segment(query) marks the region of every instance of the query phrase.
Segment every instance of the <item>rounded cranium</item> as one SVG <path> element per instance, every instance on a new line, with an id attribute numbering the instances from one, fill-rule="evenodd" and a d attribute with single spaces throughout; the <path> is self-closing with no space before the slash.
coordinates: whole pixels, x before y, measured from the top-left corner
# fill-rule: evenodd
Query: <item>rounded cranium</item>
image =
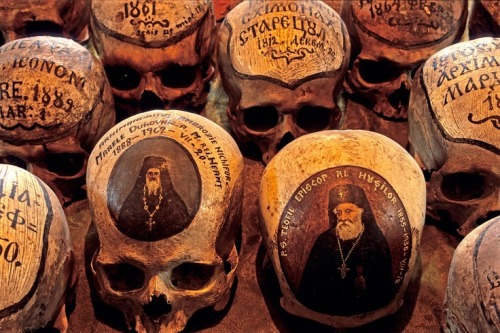
<path id="1" fill-rule="evenodd" d="M 320 1 L 243 1 L 229 12 L 220 28 L 218 49 L 219 65 L 223 86 L 229 97 L 227 115 L 234 134 L 241 143 L 252 143 L 258 146 L 265 164 L 284 146 L 294 139 L 304 134 L 321 130 L 335 129 L 339 127 L 341 112 L 336 102 L 348 64 L 350 51 L 349 35 L 340 17 L 331 7 Z"/>
<path id="2" fill-rule="evenodd" d="M 400 145 L 383 135 L 369 131 L 347 130 L 343 131 L 326 131 L 304 135 L 288 145 L 276 155 L 266 167 L 261 181 L 259 203 L 263 237 L 280 285 L 282 296 L 280 303 L 287 312 L 338 328 L 346 328 L 360 326 L 396 312 L 402 305 L 404 295 L 414 271 L 425 217 L 425 181 L 418 164 Z"/>
<path id="3" fill-rule="evenodd" d="M 216 72 L 213 53 L 215 45 L 215 21 L 211 0 L 167 1 L 129 0 L 94 0 L 91 7 L 92 42 L 105 67 L 107 75 L 113 90 L 119 120 L 144 111 L 155 109 L 169 109 L 173 108 L 200 113 L 207 101 L 210 81 Z"/>
<path id="4" fill-rule="evenodd" d="M 224 129 L 202 116 L 177 110 L 154 110 L 135 115 L 119 123 L 104 136 L 91 154 L 87 176 L 90 208 L 93 221 L 101 243 L 92 260 L 92 271 L 97 291 L 103 301 L 121 310 L 124 314 L 128 325 L 139 332 L 177 332 L 182 330 L 193 313 L 200 309 L 213 306 L 215 310 L 222 310 L 228 302 L 239 256 L 236 241 L 239 230 L 242 196 L 243 159 L 234 141 Z"/>
<path id="5" fill-rule="evenodd" d="M 66 296 L 75 285 L 75 275 L 73 263 L 73 250 L 66 218 L 62 207 L 53 191 L 37 177 L 27 171 L 12 165 L 0 164 L 0 216 L 2 220 L 0 227 L 0 283 L 2 287 L 0 302 L 0 332 L 29 332 L 49 326 L 57 327 L 61 332 L 66 332 L 68 327 L 65 308 Z"/>
<path id="6" fill-rule="evenodd" d="M 0 162 L 20 166 L 35 174 L 54 190 L 64 206 L 85 197 L 84 189 L 86 166 L 88 155 L 97 141 L 115 122 L 112 94 L 101 63 L 84 47 L 69 39 L 45 36 L 24 38 L 9 42 L 0 48 L 0 63 L 3 69 L 1 73 L 0 96 Z"/>
<path id="7" fill-rule="evenodd" d="M 500 96 L 499 76 L 496 71 L 500 57 L 500 38 L 481 38 L 474 40 L 455 44 L 444 49 L 429 58 L 416 74 L 413 84 L 409 107 L 409 136 L 412 147 L 429 176 L 427 196 L 427 213 L 445 228 L 453 227 L 463 236 L 467 234 L 479 224 L 500 214 L 500 107 L 498 103 Z"/>
<path id="8" fill-rule="evenodd" d="M 500 314 L 498 310 L 500 306 L 500 263 L 497 255 L 500 251 L 500 245 L 498 238 L 500 231 L 500 216 L 486 222 L 469 233 L 460 243 L 455 250 L 448 275 L 448 282 L 445 294 L 444 308 L 443 329 L 445 333 L 494 332 L 500 331 Z"/>
<path id="9" fill-rule="evenodd" d="M 351 36 L 353 47 L 353 63 L 346 76 L 344 87 L 349 96 L 359 101 L 380 117 L 391 119 L 407 119 L 407 112 L 411 82 L 411 70 L 420 64 L 437 51 L 455 42 L 464 32 L 468 10 L 467 0 L 405 1 L 390 2 L 381 0 L 371 1 L 344 1 L 341 13 Z"/>
<path id="10" fill-rule="evenodd" d="M 0 29 L 2 40 L 0 46 L 7 42 L 22 38 L 36 36 L 47 35 L 72 39 L 79 43 L 87 42 L 88 38 L 88 26 L 90 22 L 90 0 L 39 0 L 35 1 L 29 0 L 3 0 L 0 6 L 0 16 L 3 18 L 0 21 Z"/>

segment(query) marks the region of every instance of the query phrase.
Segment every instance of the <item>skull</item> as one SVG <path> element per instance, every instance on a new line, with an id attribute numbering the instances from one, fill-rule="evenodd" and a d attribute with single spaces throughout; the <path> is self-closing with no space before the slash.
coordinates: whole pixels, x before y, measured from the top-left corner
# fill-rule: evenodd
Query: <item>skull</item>
<path id="1" fill-rule="evenodd" d="M 282 149 L 265 168 L 261 182 L 259 202 L 262 234 L 282 291 L 281 306 L 289 313 L 337 328 L 349 328 L 363 325 L 396 312 L 402 305 L 404 295 L 414 271 L 424 224 L 426 193 L 424 177 L 416 161 L 396 142 L 381 134 L 362 130 L 335 131 L 331 130 L 304 135 Z"/>
<path id="2" fill-rule="evenodd" d="M 472 8 L 468 25 L 469 27 L 469 38 L 472 39 L 489 36 L 494 37 L 498 37 L 500 34 L 500 0 L 473 0 Z"/>
<path id="3" fill-rule="evenodd" d="M 380 117 L 396 120 L 406 120 L 411 82 L 411 71 L 438 50 L 453 43 L 462 35 L 466 21 L 468 9 L 466 0 L 408 1 L 360 0 L 358 1 L 343 1 L 342 14 L 352 39 L 353 49 L 353 63 L 346 76 L 344 87 L 350 98 L 357 100 Z"/>
<path id="4" fill-rule="evenodd" d="M 134 115 L 119 123 L 103 137 L 91 154 L 87 175 L 90 211 L 101 243 L 92 260 L 91 267 L 97 292 L 103 301 L 121 310 L 129 326 L 139 332 L 177 332 L 182 330 L 193 313 L 200 309 L 210 307 L 220 310 L 227 306 L 238 262 L 237 234 L 240 230 L 243 160 L 235 142 L 225 130 L 208 119 L 196 114 L 175 110 L 153 110 Z"/>
<path id="5" fill-rule="evenodd" d="M 147 110 L 176 108 L 200 113 L 207 101 L 210 81 L 213 77 L 215 72 L 213 52 L 215 45 L 215 21 L 211 0 L 169 1 L 129 0 L 92 0 L 91 12 L 92 39 L 96 50 L 103 63 L 115 97 L 116 108 L 119 120 Z"/>
<path id="6" fill-rule="evenodd" d="M 4 223 L 0 223 L 0 279 L 2 287 L 2 295 L 0 299 L 0 332 L 29 332 L 46 327 L 56 327 L 62 332 L 66 332 L 68 327 L 65 308 L 66 296 L 74 288 L 75 282 L 73 251 L 68 225 L 62 208 L 54 192 L 37 177 L 27 171 L 12 165 L 0 164 L 0 215 Z"/>
<path id="7" fill-rule="evenodd" d="M 500 214 L 500 133 L 499 129 L 500 109 L 498 102 L 500 98 L 500 87 L 495 67 L 500 57 L 500 39 L 488 38 L 481 38 L 471 41 L 458 43 L 442 50 L 428 59 L 417 73 L 413 83 L 409 109 L 409 122 L 410 142 L 416 155 L 420 160 L 429 177 L 428 184 L 427 213 L 441 224 L 442 228 L 457 228 L 460 235 L 464 236 L 481 223 Z"/>
<path id="8" fill-rule="evenodd" d="M 500 267 L 497 255 L 500 251 L 498 236 L 500 232 L 500 216 L 486 222 L 469 233 L 460 243 L 455 250 L 450 267 L 445 295 L 443 327 L 445 333 L 490 332 L 500 332 L 500 319 L 498 310 L 500 306 Z"/>
<path id="9" fill-rule="evenodd" d="M 341 116 L 341 111 L 336 102 L 347 66 L 350 52 L 350 43 L 346 29 L 339 15 L 332 9 L 321 1 L 243 1 L 228 14 L 220 28 L 218 49 L 220 70 L 223 86 L 229 98 L 227 114 L 233 132 L 240 143 L 257 145 L 265 165 L 284 146 L 296 138 L 304 134 L 317 131 L 338 128 Z"/>
<path id="10" fill-rule="evenodd" d="M 69 38 L 81 43 L 88 41 L 88 27 L 90 20 L 90 1 L 86 0 L 3 0 L 0 9 L 0 15 L 2 19 L 0 22 L 0 46 L 7 42 L 26 37 L 46 35 Z"/>
<path id="11" fill-rule="evenodd" d="M 0 48 L 0 62 L 3 69 L 1 73 L 0 97 L 0 162 L 20 166 L 35 174 L 54 190 L 64 207 L 85 197 L 84 187 L 87 158 L 97 140 L 110 128 L 114 125 L 115 117 L 112 94 L 102 64 L 85 48 L 70 39 L 44 36 L 24 38 L 10 42 Z"/>

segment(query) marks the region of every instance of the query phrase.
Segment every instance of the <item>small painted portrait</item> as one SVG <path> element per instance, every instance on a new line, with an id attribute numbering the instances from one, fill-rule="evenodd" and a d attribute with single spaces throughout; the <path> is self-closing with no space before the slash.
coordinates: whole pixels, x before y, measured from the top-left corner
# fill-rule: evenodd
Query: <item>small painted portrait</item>
<path id="1" fill-rule="evenodd" d="M 157 138 L 140 142 L 130 149 L 131 153 L 120 157 L 115 166 L 108 187 L 108 207 L 115 221 L 117 228 L 128 237 L 145 241 L 155 241 L 170 237 L 184 230 L 191 222 L 199 206 L 200 194 L 200 181 L 194 163 L 188 158 L 188 154 L 175 141 L 165 138 Z"/>
<path id="2" fill-rule="evenodd" d="M 393 294 L 392 263 L 390 249 L 387 240 L 377 224 L 369 202 L 362 188 L 351 184 L 344 184 L 333 187 L 328 193 L 328 208 L 329 228 L 317 237 L 307 259 L 300 282 L 297 298 L 303 305 L 315 311 L 337 315 L 350 315 L 362 313 L 380 308 L 388 304 Z"/>

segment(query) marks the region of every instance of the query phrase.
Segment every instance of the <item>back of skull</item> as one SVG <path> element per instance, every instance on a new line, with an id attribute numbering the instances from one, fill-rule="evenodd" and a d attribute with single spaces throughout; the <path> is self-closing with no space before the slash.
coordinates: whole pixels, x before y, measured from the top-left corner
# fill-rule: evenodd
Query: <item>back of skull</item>
<path id="1" fill-rule="evenodd" d="M 0 75 L 0 162 L 16 165 L 27 169 L 39 177 L 56 192 L 62 203 L 66 204 L 85 197 L 83 189 L 88 155 L 97 141 L 115 123 L 115 114 L 113 108 L 112 94 L 101 63 L 84 47 L 69 39 L 43 36 L 18 39 L 8 43 L 0 48 L 0 63 L 3 69 Z"/>
<path id="2" fill-rule="evenodd" d="M 3 0 L 0 9 L 0 15 L 2 19 L 0 22 L 0 29 L 2 40 L 1 45 L 16 39 L 35 36 L 48 36 L 63 37 L 75 40 L 80 43 L 86 42 L 89 39 L 88 28 L 90 21 L 90 1 L 86 0 L 39 0 L 35 1 L 27 0 Z"/>
<path id="3" fill-rule="evenodd" d="M 500 214 L 500 103 L 500 88 L 497 70 L 500 65 L 499 38 L 481 38 L 475 40 L 459 43 L 444 49 L 428 59 L 417 74 L 413 83 L 409 117 L 410 141 L 416 154 L 429 174 L 427 211 L 430 216 L 442 222 L 442 227 L 456 229 L 464 236 L 479 224 Z"/>
<path id="4" fill-rule="evenodd" d="M 216 36 L 214 15 L 211 0 L 167 1 L 158 1 L 140 0 L 133 2 L 122 0 L 92 0 L 92 13 L 91 24 L 93 31 L 92 40 L 95 48 L 104 65 L 114 93 L 119 120 L 144 111 L 156 109 L 177 109 L 200 113 L 206 104 L 210 81 L 215 74 L 215 65 L 213 57 Z"/>
<path id="5" fill-rule="evenodd" d="M 66 316 L 62 309 L 65 301 L 64 297 L 71 286 L 73 251 L 67 222 L 61 206 L 53 191 L 39 179 L 27 171 L 14 166 L 0 164 L 0 283 L 2 287 L 0 302 L 0 332 L 11 332 L 32 331 L 52 323 L 61 312 Z"/>
<path id="6" fill-rule="evenodd" d="M 243 143 L 251 143 L 257 145 L 266 164 L 281 148 L 294 139 L 306 133 L 338 128 L 341 114 L 336 102 L 349 59 L 350 49 L 349 35 L 337 12 L 321 1 L 243 1 L 231 10 L 227 15 L 219 30 L 219 67 L 224 88 L 229 97 L 228 116 L 231 127 L 238 140 Z"/>
<path id="7" fill-rule="evenodd" d="M 97 289 L 102 299 L 122 311 L 129 325 L 139 331 L 180 331 L 194 312 L 213 305 L 217 311 L 226 305 L 238 262 L 236 243 L 241 208 L 243 159 L 235 143 L 225 130 L 202 116 L 177 110 L 165 111 L 156 110 L 141 113 L 119 123 L 105 135 L 91 154 L 88 173 L 89 200 L 94 223 L 99 234 L 100 246 L 91 262 Z"/>

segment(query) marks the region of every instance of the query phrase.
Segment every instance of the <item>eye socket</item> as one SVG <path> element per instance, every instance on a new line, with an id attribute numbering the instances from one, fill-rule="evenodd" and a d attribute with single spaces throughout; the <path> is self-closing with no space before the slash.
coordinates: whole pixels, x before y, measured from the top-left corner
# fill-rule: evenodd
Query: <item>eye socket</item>
<path id="1" fill-rule="evenodd" d="M 143 271 L 139 268 L 133 265 L 126 263 L 122 263 L 118 264 L 113 264 L 103 265 L 102 268 L 106 277 L 109 282 L 112 289 L 119 292 L 127 292 L 136 290 L 140 289 L 144 286 L 145 280 L 145 275 Z"/>
<path id="2" fill-rule="evenodd" d="M 3 46 L 6 42 L 5 38 L 3 34 L 3 33 L 0 32 L 0 46 Z"/>
<path id="3" fill-rule="evenodd" d="M 63 27 L 60 25 L 50 21 L 29 21 L 24 28 L 24 35 L 28 37 L 38 36 L 45 35 L 56 37 L 63 37 Z"/>
<path id="4" fill-rule="evenodd" d="M 130 90 L 135 88 L 139 86 L 141 77 L 136 71 L 129 67 L 123 66 L 106 66 L 105 69 L 106 75 L 112 87 L 119 90 Z"/>
<path id="5" fill-rule="evenodd" d="M 330 120 L 331 110 L 323 107 L 311 106 L 303 106 L 298 112 L 296 116 L 297 125 L 307 132 L 314 132 L 324 130 L 330 124 Z"/>
<path id="6" fill-rule="evenodd" d="M 246 127 L 253 131 L 264 132 L 269 130 L 273 128 L 278 125 L 279 121 L 279 114 L 277 110 L 272 106 L 260 106 L 256 107 L 253 107 L 243 110 L 243 121 Z"/>
<path id="7" fill-rule="evenodd" d="M 479 198 L 483 195 L 483 190 L 485 183 L 484 177 L 478 173 L 468 173 L 461 172 L 457 173 L 451 174 L 444 176 L 441 186 L 441 190 L 443 195 L 450 200 L 457 201 L 466 201 Z"/>
<path id="8" fill-rule="evenodd" d="M 401 70 L 388 62 L 383 61 L 379 62 L 368 60 L 364 60 L 360 59 L 358 65 L 359 70 L 359 74 L 366 82 L 374 84 L 381 83 L 393 80 L 401 74 Z"/>
<path id="9" fill-rule="evenodd" d="M 13 165 L 21 168 L 27 170 L 27 166 L 26 162 L 19 158 L 15 156 L 11 155 L 5 155 L 7 156 L 0 157 L 0 163 L 4 164 Z"/>
<path id="10" fill-rule="evenodd" d="M 215 271 L 215 266 L 211 265 L 192 263 L 184 263 L 172 269 L 172 274 L 171 278 L 172 284 L 176 287 L 180 289 L 191 290 L 197 290 L 201 289 L 209 283 L 213 276 Z"/>
<path id="11" fill-rule="evenodd" d="M 173 65 L 160 72 L 159 75 L 161 77 L 161 81 L 164 86 L 171 88 L 184 88 L 188 87 L 192 85 L 196 79 L 197 75 L 197 66 L 189 66 Z"/>
<path id="12" fill-rule="evenodd" d="M 63 176 L 73 176 L 79 173 L 83 169 L 85 162 L 85 158 L 84 154 L 70 153 L 50 153 L 46 155 L 45 163 L 47 170 L 58 175 Z"/>

